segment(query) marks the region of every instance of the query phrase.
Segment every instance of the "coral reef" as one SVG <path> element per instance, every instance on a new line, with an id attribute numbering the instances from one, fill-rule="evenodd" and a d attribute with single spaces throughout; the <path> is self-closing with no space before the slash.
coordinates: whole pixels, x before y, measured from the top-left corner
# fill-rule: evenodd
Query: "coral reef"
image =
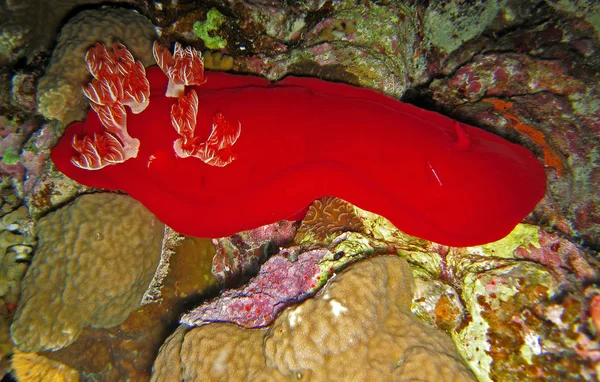
<path id="1" fill-rule="evenodd" d="M 536 10 L 547 18 L 532 17 L 530 24 L 504 33 L 501 38 L 493 39 L 483 36 L 460 48 L 455 54 L 448 56 L 447 65 L 448 75 L 432 82 L 428 90 L 437 104 L 453 112 L 459 119 L 475 121 L 481 126 L 532 148 L 543 160 L 547 168 L 549 190 L 543 203 L 537 206 L 536 215 L 549 229 L 555 229 L 570 237 L 583 240 L 593 247 L 597 247 L 600 230 L 600 196 L 592 187 L 600 181 L 600 158 L 597 151 L 598 131 L 600 124 L 600 85 L 595 68 L 600 60 L 597 50 L 597 30 L 592 21 L 599 8 L 585 13 L 580 12 L 585 2 L 548 2 Z M 528 12 L 508 12 L 519 19 Z M 555 8 L 561 8 L 562 13 L 556 13 Z"/>
<path id="2" fill-rule="evenodd" d="M 181 322 L 191 326 L 198 326 L 214 322 L 232 322 L 240 326 L 248 328 L 264 327 L 270 325 L 283 309 L 291 304 L 302 300 L 322 286 L 326 279 L 321 277 L 320 264 L 329 253 L 325 250 L 313 250 L 294 256 L 293 262 L 286 258 L 285 254 L 279 254 L 272 257 L 263 264 L 258 274 L 242 288 L 225 291 L 214 301 L 203 304 L 181 318 Z"/>
<path id="3" fill-rule="evenodd" d="M 508 0 L 495 0 L 493 1 L 478 1 L 470 3 L 461 1 L 437 2 L 431 4 L 424 16 L 424 34 L 433 47 L 439 49 L 446 54 L 450 54 L 458 49 L 468 41 L 472 40 L 480 35 L 491 27 L 500 18 L 509 18 L 507 10 Z"/>
<path id="4" fill-rule="evenodd" d="M 365 232 L 365 228 L 353 205 L 338 198 L 332 197 L 326 197 L 314 201 L 309 207 L 295 238 L 295 242 L 308 244 L 318 242 L 331 242 L 331 240 L 343 232 Z"/>
<path id="5" fill-rule="evenodd" d="M 226 286 L 238 283 L 242 277 L 258 273 L 249 282 L 238 288 L 225 291 L 216 299 L 205 303 L 182 317 L 181 322 L 194 327 L 212 322 L 232 322 L 247 328 L 264 327 L 269 326 L 284 308 L 314 295 L 330 277 L 332 273 L 339 270 L 348 263 L 356 261 L 374 253 L 385 253 L 393 248 L 370 238 L 362 220 L 368 220 L 364 215 L 373 216 L 336 197 L 325 197 L 312 203 L 297 230 L 291 222 L 284 221 L 241 233 L 232 237 L 215 240 L 216 254 L 213 260 L 212 273 L 220 279 Z"/>
<path id="6" fill-rule="evenodd" d="M 21 1 L 5 1 L 0 4 L 0 31 L 0 64 L 6 64 L 15 61 L 19 58 L 24 56 L 30 60 L 35 55 L 50 48 L 53 43 L 59 27 L 68 13 L 78 6 L 99 3 L 103 0 L 55 0 L 51 1 L 25 0 Z"/>
<path id="7" fill-rule="evenodd" d="M 17 208 L 23 204 L 28 208 L 30 216 L 34 218 L 39 216 L 36 202 L 40 200 L 34 195 L 48 186 L 49 170 L 52 164 L 47 159 L 50 149 L 54 145 L 60 134 L 55 123 L 44 123 L 40 116 L 35 114 L 37 110 L 35 89 L 37 80 L 41 74 L 42 68 L 39 63 L 17 68 L 3 68 L 2 72 L 8 71 L 13 76 L 8 78 L 4 84 L 9 86 L 0 88 L 0 157 L 0 177 L 2 184 L 2 212 L 8 212 Z M 61 189 L 60 182 L 50 185 L 57 190 Z M 46 193 L 54 198 L 61 198 L 51 193 Z M 34 226 L 30 220 L 29 228 Z"/>
<path id="8" fill-rule="evenodd" d="M 260 227 L 254 230 L 245 231 L 229 237 L 214 239 L 214 243 L 216 248 L 216 253 L 212 262 L 212 274 L 218 278 L 224 286 L 232 285 L 257 272 L 261 264 L 265 262 L 270 256 L 278 252 L 279 248 L 291 244 L 296 233 L 296 228 L 292 222 L 284 220 L 280 222 Z"/>
<path id="9" fill-rule="evenodd" d="M 15 375 L 27 381 L 21 370 L 47 365 L 29 376 L 38 381 L 49 369 L 77 370 L 68 374 L 97 380 L 148 380 L 152 362 L 155 367 L 154 380 L 205 379 L 226 375 L 260 379 L 320 379 L 326 371 L 296 371 L 299 365 L 337 366 L 333 352 L 317 357 L 322 351 L 337 350 L 337 360 L 350 360 L 350 369 L 339 366 L 327 377 L 338 380 L 368 356 L 371 365 L 391 355 L 383 354 L 383 346 L 366 354 L 350 350 L 372 344 L 352 341 L 382 328 L 392 333 L 378 317 L 390 313 L 376 310 L 392 295 L 375 295 L 391 273 L 410 273 L 400 259 L 374 259 L 350 265 L 347 272 L 337 273 L 349 264 L 378 253 L 397 253 L 411 265 L 415 283 L 413 299 L 402 293 L 397 318 L 417 326 L 407 307 L 437 336 L 446 331 L 469 367 L 480 381 L 524 379 L 597 381 L 600 360 L 600 289 L 598 287 L 598 126 L 600 126 L 599 68 L 600 8 L 593 0 L 443 1 L 444 2 L 334 1 L 268 2 L 263 0 L 227 1 L 208 5 L 198 3 L 125 0 L 127 8 L 95 8 L 97 0 L 39 1 L 7 1 L 0 4 L 0 377 L 9 371 L 12 357 Z M 193 23 L 205 20 L 211 6 L 217 6 L 226 21 L 207 37 L 221 39 L 228 45 L 218 52 L 204 52 L 206 69 L 251 73 L 273 80 L 294 74 L 366 86 L 484 128 L 533 150 L 546 165 L 549 190 L 543 203 L 506 240 L 480 247 L 450 248 L 403 235 L 382 218 L 369 214 L 336 198 L 324 198 L 311 206 L 302 224 L 287 221 L 212 241 L 187 237 L 163 247 L 175 250 L 170 256 L 164 251 L 160 270 L 146 292 L 144 302 L 162 301 L 138 308 L 124 322 L 111 328 L 85 327 L 69 347 L 40 354 L 15 352 L 8 332 L 21 291 L 19 280 L 29 263 L 39 217 L 91 190 L 67 179 L 52 168 L 48 153 L 65 127 L 55 121 L 44 123 L 36 116 L 38 100 L 41 111 L 53 119 L 55 114 L 66 122 L 82 115 L 86 107 L 79 87 L 87 79 L 82 57 L 86 49 L 97 41 L 145 45 L 145 52 L 135 57 L 154 64 L 149 54 L 155 28 L 164 43 L 178 41 L 203 46 L 193 32 Z M 276 325 L 262 329 L 243 329 L 231 323 L 210 323 L 196 328 L 181 325 L 171 333 L 178 318 L 194 305 L 217 306 L 219 300 L 211 300 L 222 285 L 232 285 L 240 288 L 221 293 L 227 297 L 249 285 L 239 285 L 278 251 L 288 264 L 309 251 L 327 251 L 321 268 L 323 278 L 333 277 L 322 294 L 302 291 L 304 302 L 287 300 L 290 305 L 279 318 L 271 316 Z M 35 87 L 45 56 L 37 54 L 51 47 L 59 27 L 69 17 L 80 21 L 81 34 L 68 23 L 36 95 Z M 416 353 L 418 344 L 392 367 L 408 376 L 415 359 L 418 372 L 432 360 Z M 37 324 L 44 331 L 55 324 L 56 313 L 44 312 L 54 295 L 40 287 L 33 310 L 50 316 L 47 325 Z M 139 270 L 140 258 L 128 253 L 104 265 L 129 273 Z M 266 309 L 256 301 L 270 289 L 254 290 L 239 322 L 259 319 L 255 308 Z M 39 222 L 41 246 L 35 257 L 47 258 L 50 215 Z M 102 272 L 83 272 L 91 288 L 105 287 L 113 279 Z M 365 280 L 344 287 L 349 273 L 372 277 L 370 267 L 378 270 L 371 285 Z M 58 271 L 46 276 L 32 267 L 28 283 L 39 277 L 39 284 L 58 278 Z M 87 311 L 67 311 L 59 319 L 72 322 Z M 376 296 L 377 302 L 345 301 L 348 296 Z M 353 307 L 363 306 L 363 314 L 351 322 L 343 319 L 356 313 Z M 114 220 L 105 228 L 118 231 L 125 223 Z M 455 353 L 447 359 L 465 371 Z M 58 69 L 62 65 L 80 77 L 71 77 Z M 452 348 L 446 337 L 433 345 Z M 86 30 L 84 17 L 100 26 Z M 339 314 L 335 325 L 319 325 Z M 123 15 L 120 29 L 110 21 Z M 142 286 L 130 310 L 142 299 Z M 31 323 L 22 321 L 14 326 L 22 329 Z M 155 363 L 154 358 L 161 343 L 165 342 Z M 134 44 L 123 39 L 134 33 Z M 197 359 L 213 350 L 214 357 Z M 388 175 L 402 178 L 402 170 Z M 376 317 L 372 327 L 364 319 Z M 125 307 L 114 301 L 115 311 Z M 316 329 L 304 331 L 313 322 Z M 365 146 L 364 155 L 374 154 Z"/>
<path id="10" fill-rule="evenodd" d="M 161 282 L 161 303 L 151 303 L 143 306 L 131 314 L 125 322 L 112 328 L 104 329 L 85 328 L 75 342 L 59 351 L 44 352 L 43 355 L 66 365 L 95 380 L 118 380 L 147 381 L 150 377 L 150 372 L 159 347 L 173 330 L 173 324 L 184 310 L 182 303 L 199 295 L 212 294 L 218 282 L 210 273 L 211 259 L 215 252 L 211 240 L 186 237 L 179 242 L 168 262 L 169 273 Z"/>
<path id="11" fill-rule="evenodd" d="M 289 74 L 317 77 L 381 90 L 386 93 L 398 97 L 415 81 L 421 83 L 426 66 L 425 56 L 419 53 L 426 49 L 427 43 L 421 39 L 415 40 L 415 36 L 422 36 L 422 27 L 419 14 L 413 6 L 391 2 L 385 4 L 371 3 L 356 6 L 355 2 L 346 0 L 329 3 L 315 2 L 298 2 L 285 5 L 260 1 L 248 1 L 237 3 L 225 11 L 220 9 L 227 19 L 218 31 L 218 35 L 227 41 L 226 52 L 235 57 L 234 70 L 245 73 L 255 73 L 271 80 L 277 80 Z M 206 11 L 189 7 L 164 4 L 165 10 L 155 17 L 164 38 L 194 44 L 192 25 L 197 19 L 205 17 Z"/>
<path id="12" fill-rule="evenodd" d="M 59 349 L 73 342 L 85 326 L 104 328 L 117 325 L 122 322 L 139 306 L 141 298 L 151 280 L 159 260 L 163 227 L 144 207 L 127 196 L 112 194 L 94 194 L 81 196 L 73 203 L 39 220 L 37 227 L 39 241 L 33 261 L 22 282 L 22 293 L 11 329 L 11 337 L 20 350 L 30 352 Z"/>
<path id="13" fill-rule="evenodd" d="M 25 207 L 21 206 L 9 212 L 1 211 L 0 228 L 0 375 L 4 374 L 3 370 L 8 368 L 8 357 L 13 351 L 13 345 L 10 338 L 9 328 L 21 293 L 21 281 L 30 264 L 33 248 L 35 244 L 35 239 L 29 229 L 31 220 Z M 11 208 L 10 202 L 2 207 Z"/>
<path id="14" fill-rule="evenodd" d="M 21 281 L 28 267 L 31 257 L 32 250 L 31 243 L 23 243 L 23 235 L 18 235 L 8 231 L 2 231 L 0 234 L 0 296 L 6 303 L 15 305 L 18 301 L 20 296 Z"/>
<path id="15" fill-rule="evenodd" d="M 62 364 L 35 353 L 25 353 L 17 350 L 13 355 L 11 364 L 15 375 L 19 382 L 25 382 L 52 381 L 59 382 L 77 382 L 81 379 L 77 371 Z"/>
<path id="16" fill-rule="evenodd" d="M 598 279 L 598 262 L 593 253 L 570 241 L 535 226 L 521 224 L 505 239 L 480 247 L 456 248 L 427 244 L 413 247 L 405 245 L 399 248 L 399 254 L 411 263 L 417 282 L 417 291 L 412 310 L 427 322 L 451 333 L 459 350 L 481 381 L 504 380 L 518 375 L 523 378 L 541 374 L 548 378 L 568 379 L 576 375 L 585 375 L 584 380 L 592 380 L 596 361 L 592 361 L 590 344 L 596 337 L 587 318 L 586 308 L 594 291 L 583 287 Z M 551 310 L 563 318 L 554 322 L 547 318 L 552 316 Z"/>
<path id="17" fill-rule="evenodd" d="M 204 59 L 204 65 L 206 69 L 211 70 L 215 70 L 228 71 L 233 68 L 234 60 L 232 56 L 222 54 L 221 52 L 214 52 L 206 50 L 201 53 Z"/>
<path id="18" fill-rule="evenodd" d="M 176 249 L 180 246 L 185 237 L 172 230 L 169 226 L 165 226 L 162 241 L 161 255 L 160 260 L 155 272 L 152 280 L 142 298 L 141 304 L 143 305 L 159 301 L 161 301 L 162 294 L 161 290 L 164 284 L 164 280 L 169 273 L 170 261 L 171 257 L 175 254 Z"/>
<path id="19" fill-rule="evenodd" d="M 53 52 L 45 74 L 38 84 L 38 109 L 46 118 L 59 120 L 66 123 L 83 118 L 88 106 L 88 102 L 81 91 L 81 87 L 89 76 L 83 59 L 88 48 L 98 42 L 110 45 L 115 42 L 120 42 L 127 45 L 136 59 L 141 61 L 146 66 L 154 64 L 151 46 L 152 42 L 156 37 L 153 25 L 142 15 L 134 11 L 122 9 L 105 8 L 103 9 L 82 11 L 70 20 L 61 30 L 57 45 Z"/>
<path id="20" fill-rule="evenodd" d="M 546 0 L 546 3 L 556 11 L 575 16 L 579 18 L 583 18 L 587 24 L 591 25 L 595 29 L 597 37 L 600 39 L 600 5 L 596 2 L 588 0 L 568 0 L 564 1 Z"/>
<path id="21" fill-rule="evenodd" d="M 26 186 L 28 191 L 36 178 L 35 173 L 40 166 L 35 165 L 40 158 L 44 159 L 45 157 L 32 154 L 30 143 L 31 135 L 40 128 L 40 123 L 34 119 L 27 119 L 23 121 L 18 117 L 9 118 L 5 115 L 0 117 L 0 155 L 2 159 L 0 163 L 0 172 L 3 182 L 10 185 L 14 190 L 14 192 L 21 200 L 24 196 Z M 27 178 L 26 175 L 31 175 L 31 178 Z"/>
<path id="22" fill-rule="evenodd" d="M 228 323 L 215 323 L 190 329 L 181 326 L 163 346 L 154 366 L 153 380 L 164 380 L 168 375 L 177 380 L 200 380 L 209 374 L 213 380 L 288 380 L 292 377 L 308 380 L 376 380 L 405 379 L 461 381 L 475 380 L 462 362 L 449 338 L 419 322 L 409 309 L 412 293 L 412 281 L 410 268 L 407 263 L 395 256 L 379 256 L 356 264 L 334 278 L 319 296 L 285 310 L 267 330 L 244 329 Z"/>
<path id="23" fill-rule="evenodd" d="M 0 377 L 4 378 L 10 368 L 10 357 L 14 351 L 14 347 L 10 339 L 9 328 L 12 317 L 12 313 L 5 305 L 0 308 Z"/>
<path id="24" fill-rule="evenodd" d="M 593 375 L 594 363 L 594 342 L 597 336 L 593 322 L 596 290 L 592 288 L 581 289 L 598 278 L 598 264 L 592 253 L 564 238 L 551 234 L 536 226 L 521 224 L 505 239 L 483 246 L 463 248 L 447 247 L 406 236 L 381 217 L 361 210 L 339 199 L 325 198 L 313 203 L 298 230 L 293 243 L 265 263 L 256 277 L 242 287 L 222 293 L 220 297 L 204 304 L 182 319 L 188 325 L 202 325 L 211 322 L 230 322 L 249 327 L 269 325 L 282 305 L 289 305 L 314 295 L 313 280 L 326 280 L 346 265 L 377 253 L 397 252 L 411 263 L 416 280 L 416 290 L 411 309 L 425 322 L 450 334 L 459 350 L 480 380 L 493 380 L 495 375 L 519 374 L 524 378 L 528 375 L 539 373 L 542 366 L 544 375 L 565 378 L 576 374 Z M 296 267 L 306 267 L 307 254 L 317 253 L 316 248 L 327 249 L 327 254 L 312 259 L 322 270 L 317 274 L 305 272 L 306 279 L 288 279 Z M 241 248 L 248 248 L 242 236 L 236 240 L 236 252 L 229 247 L 221 247 L 243 270 L 244 253 Z M 571 312 L 560 320 L 544 320 L 554 312 Z M 279 292 L 282 285 L 289 296 Z M 549 360 L 555 360 L 552 367 L 548 367 Z M 573 312 L 583 312 L 579 317 Z M 552 332 L 552 339 L 545 339 Z"/>
<path id="25" fill-rule="evenodd" d="M 17 183 L 17 188 L 22 191 L 23 201 L 32 217 L 36 219 L 44 215 L 55 207 L 66 203 L 87 190 L 64 176 L 55 170 L 50 159 L 50 150 L 57 140 L 61 133 L 61 127 L 58 121 L 51 121 L 43 124 L 38 130 L 31 134 L 23 147 L 18 165 L 23 168 L 24 176 L 22 183 Z"/>

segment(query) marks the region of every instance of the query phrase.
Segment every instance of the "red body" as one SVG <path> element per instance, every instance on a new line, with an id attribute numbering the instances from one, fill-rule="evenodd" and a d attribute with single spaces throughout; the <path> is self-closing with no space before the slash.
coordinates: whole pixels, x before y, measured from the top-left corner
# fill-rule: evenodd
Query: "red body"
<path id="1" fill-rule="evenodd" d="M 207 84 L 193 87 L 199 96 L 196 135 L 204 139 L 210 134 L 212 118 L 217 111 L 241 123 L 241 135 L 233 147 L 238 158 L 225 167 L 212 167 L 195 158 L 176 158 L 172 143 L 179 137 L 171 124 L 170 109 L 177 99 L 164 97 L 167 79 L 158 67 L 146 71 L 151 85 L 150 106 L 139 115 L 127 114 L 128 133 L 142 142 L 137 157 L 99 170 L 86 170 L 75 167 L 70 160 L 76 154 L 71 145 L 73 134 L 86 135 L 103 129 L 93 110 L 84 121 L 71 124 L 51 154 L 56 166 L 69 177 L 85 185 L 123 191 L 140 201 L 165 223 L 183 234 L 202 237 L 221 237 L 283 219 L 297 218 L 314 199 L 329 195 L 342 198 L 362 208 L 384 216 L 406 233 L 446 245 L 467 246 L 486 243 L 502 238 L 532 210 L 545 193 L 546 180 L 543 166 L 528 150 L 482 130 L 392 99 L 374 91 L 308 78 L 290 78 L 274 83 L 255 77 L 213 72 L 206 73 Z"/>

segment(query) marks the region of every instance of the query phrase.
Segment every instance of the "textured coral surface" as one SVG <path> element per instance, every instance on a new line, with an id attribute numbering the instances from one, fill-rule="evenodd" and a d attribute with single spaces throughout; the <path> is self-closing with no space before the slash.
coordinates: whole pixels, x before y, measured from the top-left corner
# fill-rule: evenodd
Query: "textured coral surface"
<path id="1" fill-rule="evenodd" d="M 163 346 L 154 366 L 153 380 L 164 380 L 168 377 L 178 380 L 201 380 L 209 375 L 212 380 L 288 380 L 292 377 L 308 380 L 383 380 L 464 381 L 475 380 L 461 360 L 451 340 L 437 331 L 422 324 L 409 310 L 412 297 L 412 278 L 410 268 L 406 262 L 394 256 L 380 256 L 356 264 L 334 278 L 319 296 L 284 311 L 268 330 L 244 329 L 228 323 L 215 323 L 191 329 L 180 327 Z"/>
<path id="2" fill-rule="evenodd" d="M 279 254 L 272 257 L 264 263 L 257 276 L 247 283 L 244 288 L 237 290 L 233 289 L 223 292 L 218 299 L 197 308 L 182 317 L 181 322 L 190 325 L 201 325 L 212 322 L 232 322 L 244 327 L 251 328 L 268 326 L 281 311 L 292 303 L 303 300 L 309 292 L 313 292 L 322 284 L 319 264 L 328 253 L 326 250 L 313 250 L 301 254 L 291 261 Z M 253 314 L 248 314 L 251 309 Z"/>
<path id="3" fill-rule="evenodd" d="M 153 27 L 145 17 L 131 10 L 107 8 L 107 9 L 83 11 L 68 22 L 62 29 L 45 74 L 38 84 L 38 102 L 39 112 L 49 119 L 57 119 L 66 123 L 79 119 L 83 116 L 88 103 L 81 90 L 81 86 L 86 83 L 89 75 L 83 58 L 87 49 L 97 42 L 110 45 L 114 42 L 120 42 L 126 44 L 136 58 L 146 65 L 154 64 L 151 51 L 151 43 L 156 37 Z"/>
<path id="4" fill-rule="evenodd" d="M 36 382 L 40 381 L 40 377 L 47 381 L 62 382 L 77 382 L 81 379 L 77 370 L 68 367 L 58 362 L 46 358 L 35 353 L 25 353 L 17 350 L 13 355 L 11 363 L 14 370 L 14 374 L 19 382 Z"/>
<path id="5" fill-rule="evenodd" d="M 555 2 L 549 1 L 538 8 L 510 5 L 504 10 L 505 17 L 502 23 L 523 24 L 522 16 L 531 20 L 515 30 L 504 30 L 498 38 L 488 34 L 481 35 L 452 55 L 447 56 L 449 75 L 431 82 L 429 91 L 437 104 L 450 110 L 460 119 L 477 121 L 478 125 L 532 148 L 546 165 L 549 187 L 545 201 L 538 206 L 536 213 L 545 225 L 572 237 L 586 241 L 588 245 L 598 248 L 600 234 L 600 194 L 593 189 L 600 179 L 600 158 L 598 151 L 600 116 L 600 85 L 597 74 L 600 60 L 598 53 L 598 18 L 600 8 L 596 2 L 580 1 Z"/>
<path id="6" fill-rule="evenodd" d="M 83 54 L 89 45 L 104 38 L 126 42 L 130 49 L 152 42 L 154 24 L 164 45 L 179 41 L 206 50 L 205 43 L 193 35 L 193 24 L 205 21 L 209 10 L 216 6 L 226 21 L 208 35 L 227 42 L 226 48 L 206 55 L 206 67 L 255 74 L 275 81 L 290 73 L 370 87 L 485 129 L 532 150 L 544 165 L 549 179 L 547 196 L 530 217 L 503 241 L 480 247 L 454 249 L 409 237 L 393 229 L 384 220 L 357 213 L 353 207 L 334 199 L 313 204 L 304 225 L 291 222 L 214 241 L 218 252 L 213 265 L 220 282 L 242 281 L 281 246 L 293 254 L 326 246 L 330 252 L 329 264 L 337 267 L 375 253 L 396 251 L 408 260 L 416 280 L 411 310 L 431 327 L 450 334 L 460 354 L 481 381 L 527 380 L 597 381 L 600 358 L 600 294 L 597 255 L 600 233 L 598 180 L 600 176 L 598 150 L 600 115 L 598 68 L 600 64 L 600 6 L 592 0 L 458 1 L 272 1 L 256 0 L 213 2 L 126 0 L 129 9 L 115 8 L 127 21 L 130 14 L 146 27 L 133 45 L 125 40 L 133 32 L 126 21 L 114 29 L 112 11 L 97 11 L 96 0 L 25 0 L 0 3 L 0 64 L 0 99 L 0 188 L 4 261 L 0 287 L 5 294 L 0 299 L 0 376 L 11 370 L 7 362 L 13 352 L 8 330 L 20 288 L 16 280 L 32 256 L 45 257 L 50 244 L 35 249 L 37 219 L 89 190 L 53 170 L 48 152 L 65 128 L 58 121 L 44 122 L 37 111 L 72 119 L 86 110 L 78 89 L 86 78 Z M 216 295 L 205 291 L 217 281 L 209 274 L 214 250 L 209 240 L 185 239 L 171 259 L 169 275 L 162 281 L 162 303 L 146 305 L 133 313 L 121 325 L 105 329 L 86 328 L 71 346 L 44 354 L 94 380 L 149 380 L 150 367 L 161 343 L 175 329 L 179 316 Z M 276 362 L 287 372 L 297 365 L 334 359 L 331 352 L 319 358 L 291 348 L 292 341 L 323 350 L 362 346 L 343 341 L 333 326 L 317 326 L 323 337 L 296 338 L 293 333 L 274 334 L 271 329 L 249 330 L 222 323 L 191 329 L 181 325 L 166 342 L 156 363 L 155 380 L 179 380 L 183 374 L 204 379 L 225 376 L 256 377 L 251 370 L 264 369 L 262 376 L 267 381 L 275 366 L 267 366 L 264 336 L 269 333 L 270 355 L 286 354 Z M 288 307 L 285 321 L 277 321 L 279 330 L 302 329 L 302 323 L 334 316 L 332 302 L 323 296 L 305 302 L 303 309 Z M 47 334 L 56 326 L 55 314 L 42 323 L 54 294 L 40 287 L 31 322 Z M 101 29 L 81 24 L 79 36 L 69 24 L 64 29 L 72 44 L 59 42 L 54 54 L 49 50 L 62 22 L 81 19 L 82 3 Z M 128 274 L 139 268 L 140 260 L 127 253 L 109 264 Z M 12 356 L 28 365 L 63 367 L 32 354 Z M 85 279 L 93 290 L 109 285 L 113 275 Z M 376 295 L 370 284 L 361 281 L 349 294 Z M 64 311 L 65 323 L 90 315 L 87 311 Z M 42 82 L 52 84 L 51 88 L 35 87 L 51 53 L 53 57 Z M 336 298 L 339 318 L 355 303 Z M 374 350 L 368 362 L 387 359 L 381 347 Z M 277 371 L 278 378 L 312 377 L 311 370 L 284 377 Z M 371 318 L 380 301 L 364 307 Z M 67 77 L 55 63 L 80 75 Z M 404 360 L 418 359 L 416 345 Z M 213 359 L 193 358 L 213 350 Z M 150 19 L 150 24 L 131 11 L 132 7 Z M 427 357 L 416 366 L 425 368 L 433 362 Z M 396 365 L 408 373 L 411 361 Z M 342 367 L 328 377 L 346 376 Z M 201 375 L 194 371 L 197 364 L 207 372 Z M 385 328 L 385 322 L 362 328 Z M 40 286 L 50 283 L 41 272 Z M 40 233 L 50 231 L 44 219 Z M 402 178 L 401 168 L 389 176 Z M 374 155 L 366 146 L 363 155 Z M 243 367 L 230 369 L 234 361 Z"/>
<path id="7" fill-rule="evenodd" d="M 101 328 L 114 326 L 122 322 L 137 308 L 157 266 L 160 254 L 163 225 L 140 204 L 127 196 L 114 194 L 93 194 L 80 197 L 74 203 L 46 216 L 38 224 L 39 243 L 33 262 L 23 281 L 23 289 L 11 331 L 13 341 L 23 351 L 37 351 L 62 348 L 75 340 L 85 326 Z"/>
<path id="8" fill-rule="evenodd" d="M 209 239 L 185 238 L 176 248 L 168 263 L 169 274 L 162 281 L 161 296 L 162 300 L 158 303 L 146 304 L 131 314 L 122 324 L 107 329 L 85 328 L 75 342 L 61 350 L 41 353 L 45 356 L 78 370 L 82 375 L 91 376 L 97 380 L 116 381 L 124 380 L 139 381 L 147 381 L 150 377 L 150 372 L 159 347 L 174 329 L 174 323 L 187 308 L 182 302 L 192 299 L 197 299 L 206 294 L 214 294 L 217 280 L 210 274 L 210 261 L 214 253 L 214 248 Z"/>

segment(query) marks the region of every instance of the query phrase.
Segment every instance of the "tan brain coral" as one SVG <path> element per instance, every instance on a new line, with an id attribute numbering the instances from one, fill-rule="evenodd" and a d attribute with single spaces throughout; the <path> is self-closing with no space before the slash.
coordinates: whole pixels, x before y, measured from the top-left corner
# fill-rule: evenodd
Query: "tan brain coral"
<path id="1" fill-rule="evenodd" d="M 421 323 L 410 311 L 413 282 L 410 268 L 405 261 L 395 256 L 379 256 L 356 264 L 337 276 L 319 296 L 284 311 L 268 330 L 244 329 L 228 323 L 216 323 L 190 329 L 181 326 L 163 346 L 154 365 L 153 380 L 287 380 L 300 377 L 304 380 L 368 380 L 473 381 L 474 377 L 463 363 L 453 343 L 446 335 Z"/>
<path id="2" fill-rule="evenodd" d="M 126 45 L 136 59 L 141 61 L 146 67 L 155 64 L 152 54 L 152 43 L 157 37 L 153 26 L 147 18 L 132 10 L 107 8 L 104 9 L 88 10 L 81 12 L 68 22 L 62 29 L 45 74 L 38 86 L 38 107 L 40 112 L 49 119 L 57 119 L 63 122 L 68 123 L 78 119 L 83 119 L 88 103 L 81 90 L 81 86 L 90 78 L 84 60 L 85 54 L 89 48 L 97 42 L 109 45 L 115 42 L 120 42 Z"/>
<path id="3" fill-rule="evenodd" d="M 364 232 L 365 227 L 357 213 L 356 208 L 351 204 L 339 198 L 327 196 L 314 201 L 309 207 L 302 224 L 299 228 L 295 240 L 299 243 L 304 243 L 325 242 L 330 241 L 342 232 Z"/>
<path id="4" fill-rule="evenodd" d="M 139 305 L 142 297 L 150 282 L 159 261 L 164 227 L 142 204 L 127 196 L 107 193 L 81 196 L 73 203 L 41 219 L 38 224 L 39 243 L 31 265 L 22 282 L 22 293 L 11 329 L 12 340 L 23 351 L 33 352 L 59 349 L 73 342 L 85 327 L 106 328 L 121 324 Z"/>

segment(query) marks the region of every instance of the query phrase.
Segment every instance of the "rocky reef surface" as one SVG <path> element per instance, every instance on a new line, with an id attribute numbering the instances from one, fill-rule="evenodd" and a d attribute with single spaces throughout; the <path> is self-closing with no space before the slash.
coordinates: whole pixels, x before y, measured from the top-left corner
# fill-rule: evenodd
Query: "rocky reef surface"
<path id="1" fill-rule="evenodd" d="M 598 150 L 600 126 L 600 7 L 588 0 L 544 1 L 308 1 L 287 2 L 222 0 L 206 6 L 187 1 L 28 1 L 0 4 L 0 177 L 0 373 L 35 382 L 44 375 L 63 380 L 145 380 L 342 379 L 349 375 L 380 379 L 465 380 L 598 380 L 600 373 L 600 204 L 600 160 Z M 94 42 L 124 42 L 146 66 L 152 65 L 151 45 L 154 38 L 167 45 L 177 41 L 204 51 L 206 69 L 257 75 L 274 81 L 289 75 L 308 76 L 370 88 L 492 132 L 531 150 L 545 166 L 549 186 L 544 200 L 507 238 L 482 246 L 462 248 L 447 247 L 403 234 L 384 219 L 333 197 L 314 201 L 302 221 L 283 221 L 225 238 L 201 239 L 181 236 L 161 225 L 143 206 L 126 196 L 81 186 L 54 169 L 49 153 L 68 123 L 85 115 L 87 105 L 78 89 L 88 80 L 83 54 Z M 381 352 L 391 342 L 395 350 Z M 357 359 L 366 367 L 356 371 Z"/>

